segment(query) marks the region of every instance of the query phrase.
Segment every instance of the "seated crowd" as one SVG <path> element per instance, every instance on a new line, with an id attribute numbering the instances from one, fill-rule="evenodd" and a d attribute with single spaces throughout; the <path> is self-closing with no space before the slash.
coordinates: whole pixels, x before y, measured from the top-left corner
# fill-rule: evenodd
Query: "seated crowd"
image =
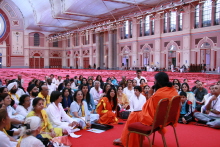
<path id="1" fill-rule="evenodd" d="M 113 141 L 115 145 L 126 145 L 126 138 L 128 131 L 128 125 L 135 122 L 140 122 L 145 125 L 152 125 L 153 120 L 157 105 L 160 100 L 164 98 L 171 98 L 177 95 L 181 95 L 181 108 L 180 112 L 179 123 L 186 124 L 194 120 L 198 122 L 214 128 L 220 128 L 220 81 L 210 87 L 210 93 L 203 87 L 203 83 L 197 79 L 196 84 L 191 90 L 186 78 L 181 85 L 179 79 L 174 79 L 171 83 L 167 74 L 161 71 L 155 75 L 155 80 L 154 85 L 150 87 L 146 78 L 142 76 L 142 72 L 137 69 L 137 76 L 132 79 L 126 79 L 125 75 L 120 82 L 114 77 L 108 77 L 105 83 L 99 74 L 95 80 L 93 76 L 86 78 L 82 76 L 71 78 L 68 74 L 64 81 L 60 75 L 57 80 L 52 74 L 44 79 L 34 79 L 30 81 L 26 90 L 23 88 L 24 80 L 20 74 L 17 79 L 6 80 L 0 89 L 0 147 L 32 147 L 30 146 L 38 147 L 45 146 L 45 139 L 51 140 L 52 138 L 67 135 L 73 136 L 76 128 L 83 129 L 90 128 L 92 123 L 109 124 L 118 124 L 119 120 L 118 116 L 121 111 L 131 111 L 120 138 Z M 129 146 L 138 146 L 139 140 L 139 136 L 135 134 L 130 134 Z"/>

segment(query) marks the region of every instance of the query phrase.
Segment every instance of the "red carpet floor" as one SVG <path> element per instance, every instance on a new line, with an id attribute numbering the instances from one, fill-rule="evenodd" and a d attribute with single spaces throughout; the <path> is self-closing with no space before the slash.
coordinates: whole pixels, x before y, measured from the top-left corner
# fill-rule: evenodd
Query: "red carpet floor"
<path id="1" fill-rule="evenodd" d="M 220 147 L 220 130 L 210 128 L 202 126 L 198 126 L 194 125 L 192 123 L 186 125 L 182 124 L 178 124 L 176 129 L 179 141 L 180 147 Z M 120 137 L 122 130 L 124 125 L 115 125 L 114 128 L 103 133 L 99 134 L 92 133 L 85 130 L 80 131 L 75 133 L 78 135 L 82 135 L 81 137 L 76 139 L 74 138 L 70 138 L 70 139 L 72 143 L 72 147 L 117 147 L 112 144 L 113 140 Z M 174 135 L 172 127 L 167 127 L 167 132 L 165 135 L 166 140 L 167 144 L 168 147 L 174 147 L 178 146 L 176 144 Z M 163 144 L 162 139 L 160 134 L 156 133 L 155 142 L 153 146 L 154 147 L 163 147 Z M 146 137 L 143 146 L 149 146 L 148 142 Z M 151 138 L 152 140 L 152 135 Z"/>

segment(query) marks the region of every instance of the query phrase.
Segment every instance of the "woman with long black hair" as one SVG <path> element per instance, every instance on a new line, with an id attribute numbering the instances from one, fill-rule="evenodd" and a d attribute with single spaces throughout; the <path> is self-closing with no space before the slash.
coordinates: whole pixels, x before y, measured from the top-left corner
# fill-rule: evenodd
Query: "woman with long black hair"
<path id="1" fill-rule="evenodd" d="M 103 124 L 117 124 L 118 122 L 118 120 L 115 113 L 117 108 L 117 93 L 115 88 L 110 88 L 107 93 L 106 97 L 101 98 L 97 106 L 96 112 L 100 115 L 100 119 L 99 119 L 98 123 Z"/>

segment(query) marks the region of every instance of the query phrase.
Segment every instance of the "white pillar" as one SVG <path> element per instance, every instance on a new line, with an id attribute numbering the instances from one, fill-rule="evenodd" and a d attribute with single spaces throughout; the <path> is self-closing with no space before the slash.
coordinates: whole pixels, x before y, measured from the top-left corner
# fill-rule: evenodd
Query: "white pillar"
<path id="1" fill-rule="evenodd" d="M 100 67 L 99 63 L 100 57 L 99 56 L 99 52 L 100 46 L 99 48 L 100 44 L 99 39 L 100 34 L 98 33 L 96 33 L 96 61 L 95 65 L 96 63 L 96 68 L 99 67 Z"/>

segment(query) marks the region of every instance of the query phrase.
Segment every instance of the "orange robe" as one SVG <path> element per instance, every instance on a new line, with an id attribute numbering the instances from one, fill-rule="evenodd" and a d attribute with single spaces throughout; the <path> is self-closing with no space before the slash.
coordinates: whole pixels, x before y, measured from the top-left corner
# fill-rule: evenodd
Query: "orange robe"
<path id="1" fill-rule="evenodd" d="M 118 120 L 115 113 L 112 112 L 112 106 L 107 97 L 102 97 L 104 98 L 101 98 L 97 106 L 96 110 L 97 112 L 100 116 L 99 121 L 98 119 L 98 123 L 103 124 L 117 124 L 118 122 Z"/>
<path id="2" fill-rule="evenodd" d="M 128 125 L 135 122 L 140 122 L 145 125 L 152 125 L 154 117 L 155 111 L 156 113 L 156 108 L 158 104 L 159 101 L 164 98 L 169 98 L 171 101 L 172 97 L 179 95 L 174 87 L 164 87 L 159 89 L 146 101 L 146 102 L 142 108 L 142 111 L 138 112 L 132 112 L 129 116 L 122 133 L 121 138 L 120 138 L 124 146 L 126 146 L 126 143 L 128 131 Z M 128 146 L 130 147 L 139 146 L 139 135 L 134 133 L 131 133 L 129 139 L 129 141 Z"/>

